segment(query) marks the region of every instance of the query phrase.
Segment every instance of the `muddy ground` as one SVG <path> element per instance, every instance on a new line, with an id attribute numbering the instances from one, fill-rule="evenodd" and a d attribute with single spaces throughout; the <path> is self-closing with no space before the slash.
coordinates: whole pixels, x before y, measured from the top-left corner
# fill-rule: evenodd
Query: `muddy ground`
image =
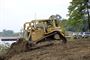
<path id="1" fill-rule="evenodd" d="M 67 44 L 58 43 L 60 42 L 58 41 L 54 41 L 54 44 L 48 45 L 49 46 L 45 45 L 41 45 L 44 47 L 39 47 L 32 50 L 19 53 L 13 55 L 9 58 L 7 59 L 10 60 L 90 60 L 90 38 L 87 39 L 87 38 L 83 39 L 76 39 L 72 41 L 68 41 Z M 13 53 L 15 53 L 14 51 Z"/>

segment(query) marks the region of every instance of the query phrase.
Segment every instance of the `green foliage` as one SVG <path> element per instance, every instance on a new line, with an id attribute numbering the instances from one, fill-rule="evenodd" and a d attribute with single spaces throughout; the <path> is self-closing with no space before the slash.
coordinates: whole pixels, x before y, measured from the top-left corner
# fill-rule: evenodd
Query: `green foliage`
<path id="1" fill-rule="evenodd" d="M 9 36 L 7 37 L 12 36 L 19 36 L 19 33 L 21 32 L 15 33 L 14 31 L 10 30 L 6 30 L 4 29 L 1 33 L 0 31 L 0 36 L 1 36 L 5 37 L 4 36 L 6 37 Z"/>
<path id="2" fill-rule="evenodd" d="M 5 55 L 8 50 L 10 46 L 9 44 L 0 44 L 0 56 L 4 55 L 4 53 Z"/>
<path id="3" fill-rule="evenodd" d="M 15 33 L 11 30 L 3 30 L 3 34 L 7 36 L 13 35 Z"/>
<path id="4" fill-rule="evenodd" d="M 83 31 L 85 27 L 87 27 L 87 25 L 86 24 L 88 23 L 86 23 L 88 21 L 86 20 L 85 19 L 85 15 L 87 15 L 87 11 L 86 13 L 85 11 L 90 8 L 88 6 L 87 8 L 88 0 L 72 0 L 72 3 L 71 1 L 69 8 L 68 6 L 69 11 L 69 15 L 68 13 L 69 17 L 68 22 L 67 23 L 69 27 L 68 29 L 70 29 L 76 31 Z M 87 30 L 87 29 L 86 28 L 86 30 Z M 86 22 L 85 22 L 85 21 L 86 21 Z"/>

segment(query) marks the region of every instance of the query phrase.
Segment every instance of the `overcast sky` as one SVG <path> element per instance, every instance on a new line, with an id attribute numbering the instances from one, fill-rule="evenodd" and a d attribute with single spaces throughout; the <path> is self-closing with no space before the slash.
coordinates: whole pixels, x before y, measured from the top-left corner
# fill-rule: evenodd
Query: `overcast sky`
<path id="1" fill-rule="evenodd" d="M 49 18 L 50 15 L 60 14 L 63 18 L 66 18 L 66 14 L 68 14 L 68 9 L 67 9 L 69 5 L 69 2 L 73 1 L 71 0 L 0 0 L 0 31 L 4 30 L 2 29 L 13 30 L 17 32 L 18 30 L 19 32 L 25 22 L 28 21 L 30 21 L 36 19 L 40 19 Z"/>

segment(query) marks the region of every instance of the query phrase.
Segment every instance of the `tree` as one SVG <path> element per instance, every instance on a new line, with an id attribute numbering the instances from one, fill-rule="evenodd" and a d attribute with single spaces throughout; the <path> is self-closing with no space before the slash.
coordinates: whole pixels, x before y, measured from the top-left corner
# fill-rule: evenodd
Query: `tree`
<path id="1" fill-rule="evenodd" d="M 21 33 L 22 35 L 22 32 L 15 32 L 12 30 L 8 30 L 4 29 L 1 33 L 0 31 L 0 36 L 7 37 L 15 37 L 20 36 Z"/>
<path id="2" fill-rule="evenodd" d="M 68 24 L 72 27 L 74 27 L 74 30 L 76 30 L 76 31 L 86 31 L 88 28 L 90 29 L 90 19 L 89 18 L 90 18 L 89 14 L 90 12 L 89 12 L 89 8 L 90 8 L 90 1 L 89 0 L 72 0 L 72 2 L 70 3 L 70 5 L 68 9 L 69 9 L 69 21 L 68 21 Z M 88 25 L 87 25 L 88 22 Z M 88 18 L 86 19 L 86 18 Z M 86 17 L 87 16 L 87 17 Z"/>
<path id="3" fill-rule="evenodd" d="M 6 36 L 11 36 L 15 33 L 11 30 L 5 30 L 4 28 L 3 33 L 3 35 Z"/>

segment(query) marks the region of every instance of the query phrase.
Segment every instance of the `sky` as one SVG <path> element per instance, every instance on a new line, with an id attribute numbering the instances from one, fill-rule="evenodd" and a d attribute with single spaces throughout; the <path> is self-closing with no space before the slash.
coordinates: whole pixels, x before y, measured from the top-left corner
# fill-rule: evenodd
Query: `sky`
<path id="1" fill-rule="evenodd" d="M 62 16 L 62 18 L 67 18 L 66 14 L 68 14 L 68 9 L 67 9 L 70 4 L 68 3 L 72 1 L 73 0 L 0 0 L 0 31 L 4 30 L 2 29 L 10 30 L 14 30 L 16 32 L 21 31 L 19 30 L 23 28 L 23 24 L 26 22 L 36 19 L 48 19 L 49 17 L 49 16 L 58 14 Z"/>

